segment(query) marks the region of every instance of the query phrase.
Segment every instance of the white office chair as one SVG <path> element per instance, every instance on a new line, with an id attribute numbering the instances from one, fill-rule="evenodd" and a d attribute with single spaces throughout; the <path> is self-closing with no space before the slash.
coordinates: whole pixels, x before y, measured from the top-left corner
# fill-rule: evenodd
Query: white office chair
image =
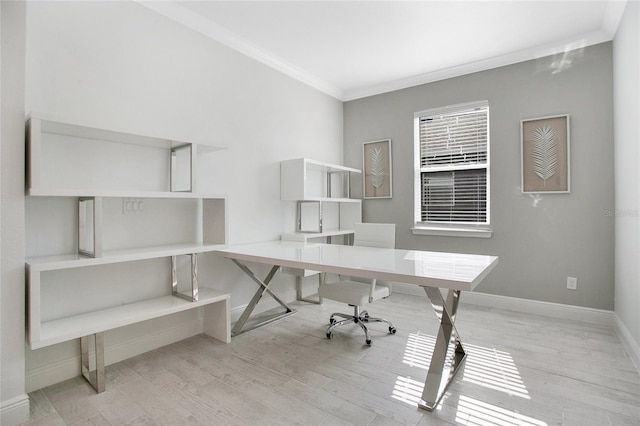
<path id="1" fill-rule="evenodd" d="M 323 276 L 322 282 L 318 290 L 320 301 L 325 298 L 349 304 L 354 307 L 354 314 L 333 313 L 330 317 L 330 325 L 325 333 L 328 339 L 333 338 L 333 330 L 340 325 L 353 322 L 359 325 L 365 333 L 366 344 L 371 346 L 371 339 L 367 328 L 364 323 L 371 322 L 383 322 L 387 324 L 390 333 L 395 334 L 397 329 L 386 319 L 370 317 L 367 311 L 360 311 L 361 307 L 380 299 L 388 297 L 391 292 L 391 283 L 374 279 L 366 279 L 355 277 L 340 277 L 339 282 L 326 283 Z M 395 237 L 396 225 L 379 223 L 359 223 L 355 225 L 354 246 L 363 246 L 383 248 L 395 248 Z M 336 317 L 345 318 L 337 322 Z"/>

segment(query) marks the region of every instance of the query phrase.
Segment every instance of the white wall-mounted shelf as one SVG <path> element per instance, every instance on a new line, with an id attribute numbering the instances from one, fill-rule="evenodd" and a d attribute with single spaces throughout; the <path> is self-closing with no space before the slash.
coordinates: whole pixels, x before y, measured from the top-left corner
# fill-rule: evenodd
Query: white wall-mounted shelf
<path id="1" fill-rule="evenodd" d="M 328 199 L 341 200 L 350 200 L 350 173 L 361 174 L 361 170 L 317 161 L 305 158 L 281 161 L 281 200 L 286 201 L 309 200 L 324 200 Z"/>
<path id="2" fill-rule="evenodd" d="M 201 143 L 195 143 L 135 134 L 95 127 L 87 124 L 56 119 L 41 113 L 32 113 L 27 121 L 27 154 L 29 159 L 27 174 L 27 193 L 31 195 L 42 195 L 105 190 L 112 191 L 170 192 L 176 183 L 195 193 L 196 159 L 198 155 L 223 149 L 224 147 Z M 177 162 L 175 148 L 188 147 L 184 154 L 185 158 Z"/>
<path id="3" fill-rule="evenodd" d="M 77 254 L 73 254 L 27 258 L 26 263 L 27 267 L 33 272 L 35 271 L 40 272 L 64 269 L 76 268 L 142 260 L 209 252 L 217 250 L 225 244 L 176 244 L 174 245 L 147 247 L 107 251 L 100 257 L 88 257 Z"/>
<path id="4" fill-rule="evenodd" d="M 300 232 L 281 234 L 281 240 L 286 241 L 299 242 L 303 242 L 307 243 L 311 240 L 320 239 L 326 239 L 331 237 L 344 236 L 349 236 L 353 235 L 353 229 L 348 229 L 344 230 L 335 230 L 327 231 L 319 233 L 304 233 Z"/>
<path id="5" fill-rule="evenodd" d="M 213 304 L 220 305 L 205 313 L 205 327 L 207 334 L 224 342 L 230 342 L 229 295 L 212 289 L 200 288 L 200 296 L 198 301 L 192 302 L 173 296 L 164 296 L 143 301 L 90 312 L 45 322 L 36 322 L 29 330 L 30 347 L 36 349 L 129 325 L 139 322 Z"/>
<path id="6" fill-rule="evenodd" d="M 228 242 L 228 203 L 225 195 L 202 194 L 196 191 L 196 156 L 205 152 L 217 151 L 220 147 L 133 134 L 48 118 L 41 114 L 32 114 L 27 123 L 27 195 L 26 206 L 28 342 L 32 350 L 80 338 L 83 349 L 88 336 L 95 335 L 96 373 L 86 373 L 87 353 L 81 351 L 83 373 L 99 392 L 104 391 L 104 331 L 192 309 L 203 308 L 202 326 L 205 333 L 224 342 L 230 342 L 229 294 L 198 286 L 197 255 L 215 250 Z"/>
<path id="7" fill-rule="evenodd" d="M 349 199 L 348 201 L 332 200 L 319 201 L 311 200 L 300 200 L 296 202 L 296 226 L 295 231 L 298 233 L 311 233 L 315 234 L 322 233 L 342 233 L 348 230 L 352 233 L 356 222 L 361 222 L 362 214 L 361 200 L 357 200 Z"/>
<path id="8" fill-rule="evenodd" d="M 172 246 L 177 244 L 198 248 L 201 244 L 209 245 L 226 244 L 228 232 L 227 214 L 228 206 L 226 196 L 212 196 L 189 193 L 163 193 L 156 197 L 117 197 L 115 192 L 110 192 L 110 197 L 92 196 L 85 197 L 73 196 L 29 196 L 26 201 L 27 211 L 27 257 L 36 257 L 66 255 L 78 253 L 100 257 L 102 252 L 119 252 L 142 247 Z M 94 199 L 92 212 L 99 220 L 83 221 L 79 203 Z M 79 250 L 87 245 L 81 237 L 93 233 L 95 237 L 88 243 L 93 249 Z M 132 203 L 136 205 L 135 209 L 126 207 Z M 139 195 L 131 192 L 118 195 Z"/>
<path id="9" fill-rule="evenodd" d="M 304 233 L 324 234 L 328 237 L 335 235 L 347 235 L 354 225 L 362 220 L 361 200 L 350 198 L 350 188 L 351 174 L 361 174 L 361 170 L 304 158 L 281 161 L 281 201 L 296 201 L 296 216 L 295 233 Z M 293 238 L 291 235 L 285 238 Z"/>
<path id="10" fill-rule="evenodd" d="M 87 197 L 85 196 L 120 198 L 145 198 L 168 199 L 188 199 L 211 198 L 225 198 L 225 195 L 215 194 L 207 194 L 191 192 L 146 191 L 124 190 L 113 190 L 105 189 L 101 190 L 87 189 L 27 189 L 26 196 L 43 197 Z"/>
<path id="11" fill-rule="evenodd" d="M 360 203 L 362 200 L 358 199 L 339 197 L 315 197 L 311 196 L 303 199 L 293 200 L 282 200 L 285 201 L 307 201 L 324 202 L 347 203 Z"/>

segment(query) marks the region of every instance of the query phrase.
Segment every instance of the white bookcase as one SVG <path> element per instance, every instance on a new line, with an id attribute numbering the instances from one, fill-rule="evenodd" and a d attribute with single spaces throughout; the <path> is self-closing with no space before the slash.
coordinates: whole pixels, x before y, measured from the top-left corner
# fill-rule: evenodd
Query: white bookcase
<path id="1" fill-rule="evenodd" d="M 323 241 L 328 242 L 333 242 L 335 237 L 341 237 L 343 242 L 348 244 L 352 242 L 355 224 L 362 221 L 362 204 L 360 199 L 350 198 L 350 183 L 352 174 L 359 175 L 362 170 L 303 158 L 281 161 L 281 201 L 295 201 L 296 216 L 294 232 L 282 234 L 281 239 L 286 241 L 311 242 Z M 319 271 L 290 268 L 283 268 L 282 272 L 296 275 L 296 287 L 297 299 L 317 304 L 316 300 L 307 298 L 302 295 L 302 278 L 319 274 Z"/>
<path id="2" fill-rule="evenodd" d="M 203 328 L 205 333 L 224 342 L 230 342 L 229 294 L 198 286 L 197 261 L 199 254 L 213 251 L 228 242 L 227 196 L 198 193 L 195 179 L 198 154 L 223 148 L 113 131 L 32 114 L 27 123 L 27 193 L 26 206 L 28 342 L 32 350 L 80 338 L 83 374 L 99 392 L 104 391 L 104 331 L 191 309 L 202 308 L 204 313 Z M 95 363 L 88 359 L 88 340 L 92 336 L 95 340 Z"/>

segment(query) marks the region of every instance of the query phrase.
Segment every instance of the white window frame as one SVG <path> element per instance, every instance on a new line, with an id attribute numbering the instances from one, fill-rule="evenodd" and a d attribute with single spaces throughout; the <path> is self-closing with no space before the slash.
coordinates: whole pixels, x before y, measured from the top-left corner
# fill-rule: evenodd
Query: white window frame
<path id="1" fill-rule="evenodd" d="M 413 234 L 422 235 L 455 236 L 488 238 L 492 236 L 490 212 L 491 211 L 490 182 L 490 135 L 489 106 L 488 101 L 477 101 L 468 103 L 454 105 L 420 111 L 414 114 L 414 226 L 412 230 Z M 486 222 L 482 223 L 468 222 L 421 222 L 421 205 L 422 183 L 421 174 L 427 170 L 421 167 L 420 120 L 425 117 L 459 113 L 478 108 L 487 108 L 487 165 L 475 165 L 463 169 L 486 169 Z M 462 170 L 460 165 L 445 165 L 436 169 L 432 168 L 428 169 L 429 172 L 440 171 L 449 171 Z"/>

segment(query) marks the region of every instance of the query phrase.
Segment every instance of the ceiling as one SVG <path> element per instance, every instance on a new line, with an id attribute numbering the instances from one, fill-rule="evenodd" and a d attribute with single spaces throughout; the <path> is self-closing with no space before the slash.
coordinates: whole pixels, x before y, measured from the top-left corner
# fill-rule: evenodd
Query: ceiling
<path id="1" fill-rule="evenodd" d="M 613 39 L 626 4 L 626 0 L 601 0 L 537 1 L 533 0 L 471 1 L 174 1 L 149 1 L 139 0 L 141 4 L 336 98 L 346 101 L 549 55 L 558 54 L 561 61 L 565 52 Z"/>

